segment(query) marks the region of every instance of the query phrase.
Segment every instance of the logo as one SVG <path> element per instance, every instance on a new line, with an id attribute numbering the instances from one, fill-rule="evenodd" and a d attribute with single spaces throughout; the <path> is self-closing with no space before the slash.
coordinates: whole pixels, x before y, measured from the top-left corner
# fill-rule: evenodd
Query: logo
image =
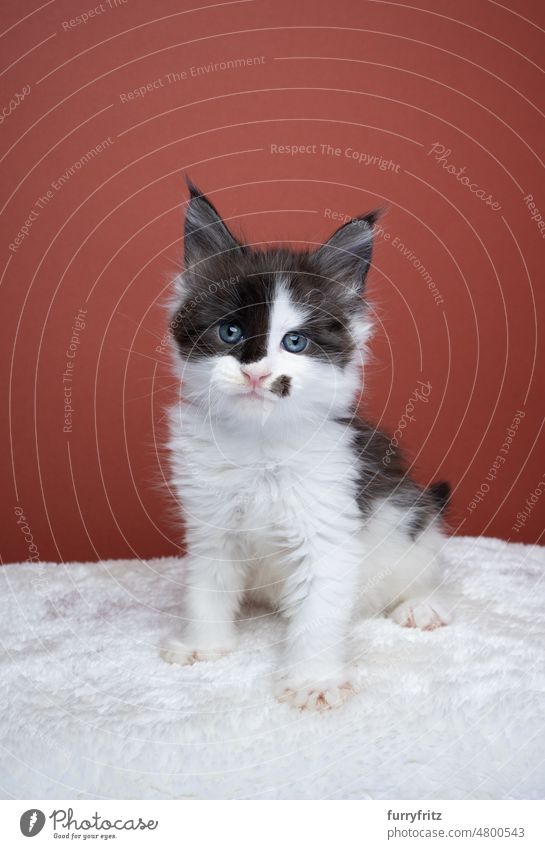
<path id="1" fill-rule="evenodd" d="M 23 813 L 20 819 L 20 829 L 23 835 L 30 837 L 37 835 L 43 828 L 45 824 L 45 815 L 40 809 L 30 809 Z"/>

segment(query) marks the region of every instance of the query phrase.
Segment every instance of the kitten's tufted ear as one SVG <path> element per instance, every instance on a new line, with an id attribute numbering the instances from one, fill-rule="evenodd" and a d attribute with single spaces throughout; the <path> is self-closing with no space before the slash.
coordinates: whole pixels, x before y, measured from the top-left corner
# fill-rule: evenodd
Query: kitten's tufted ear
<path id="1" fill-rule="evenodd" d="M 380 211 L 374 211 L 366 215 L 352 220 L 340 227 L 313 255 L 318 264 L 320 273 L 328 280 L 337 280 L 354 291 L 361 292 L 364 288 L 366 276 L 371 263 L 374 232 L 374 225 L 380 215 Z"/>
<path id="2" fill-rule="evenodd" d="M 245 250 L 242 245 L 234 237 L 211 202 L 199 190 L 189 179 L 187 181 L 190 197 L 186 213 L 184 237 L 184 258 L 186 270 L 205 259 L 228 252 Z"/>

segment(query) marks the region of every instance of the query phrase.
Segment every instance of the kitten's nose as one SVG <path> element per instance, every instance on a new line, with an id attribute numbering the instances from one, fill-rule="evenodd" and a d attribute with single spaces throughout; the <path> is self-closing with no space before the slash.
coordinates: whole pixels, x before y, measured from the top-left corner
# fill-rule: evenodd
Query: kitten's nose
<path id="1" fill-rule="evenodd" d="M 269 369 L 268 365 L 263 364 L 248 364 L 240 368 L 244 377 L 246 384 L 253 389 L 259 388 L 263 383 L 272 373 Z"/>

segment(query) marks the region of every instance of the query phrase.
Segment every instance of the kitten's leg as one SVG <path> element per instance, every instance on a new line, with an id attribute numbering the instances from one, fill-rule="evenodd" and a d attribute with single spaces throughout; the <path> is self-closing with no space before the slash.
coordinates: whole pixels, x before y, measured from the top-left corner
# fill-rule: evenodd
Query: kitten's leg
<path id="1" fill-rule="evenodd" d="M 352 615 L 362 552 L 350 539 L 338 539 L 336 544 L 315 535 L 312 540 L 312 550 L 305 553 L 287 585 L 287 593 L 282 605 L 288 606 L 284 611 L 289 618 L 285 652 L 276 683 L 275 692 L 277 698 L 299 708 L 324 710 L 341 705 L 355 690 L 346 661 L 346 639 Z"/>
<path id="2" fill-rule="evenodd" d="M 427 631 L 431 631 L 449 624 L 452 618 L 440 587 L 441 579 L 441 550 L 445 539 L 438 529 L 432 526 L 422 532 L 416 540 L 406 541 L 406 549 L 398 564 L 398 586 L 402 585 L 401 590 L 396 600 L 389 610 L 389 615 L 392 620 L 404 627 L 415 628 Z"/>
<path id="3" fill-rule="evenodd" d="M 394 505 L 385 504 L 368 524 L 364 533 L 366 548 L 369 554 L 365 569 L 366 579 L 362 587 L 363 601 L 367 600 L 377 613 L 386 613 L 392 620 L 405 627 L 433 630 L 449 623 L 451 619 L 441 586 L 441 554 L 445 539 L 438 524 L 432 523 L 414 538 L 410 535 L 410 511 L 405 511 Z"/>
<path id="4" fill-rule="evenodd" d="M 209 556 L 200 553 L 189 557 L 187 563 L 185 608 L 186 628 L 182 639 L 175 638 L 168 640 L 162 648 L 162 657 L 168 662 L 186 665 L 203 660 L 214 660 L 232 651 L 236 646 L 236 634 L 235 623 L 244 586 L 244 564 L 236 560 L 216 560 L 211 552 Z M 215 555 L 220 550 L 225 558 L 225 552 L 232 549 L 227 546 L 215 548 Z"/>

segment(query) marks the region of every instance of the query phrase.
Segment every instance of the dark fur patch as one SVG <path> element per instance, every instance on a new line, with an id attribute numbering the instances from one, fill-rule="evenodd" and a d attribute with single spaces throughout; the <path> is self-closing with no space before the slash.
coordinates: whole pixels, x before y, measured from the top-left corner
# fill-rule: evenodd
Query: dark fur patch
<path id="1" fill-rule="evenodd" d="M 230 354 L 243 363 L 257 362 L 266 355 L 270 311 L 274 289 L 272 275 L 256 276 L 253 280 L 234 273 L 235 269 L 228 269 L 234 272 L 223 277 L 207 278 L 212 281 L 206 285 L 202 278 L 202 270 L 197 279 L 192 275 L 189 280 L 189 291 L 187 299 L 174 316 L 171 324 L 173 335 L 183 356 L 188 359 L 197 359 L 213 355 Z M 228 347 L 219 337 L 218 326 L 224 320 L 237 321 L 243 329 L 244 337 L 240 343 Z M 208 274 L 214 274 L 214 268 L 209 268 L 207 264 Z"/>
<path id="2" fill-rule="evenodd" d="M 433 484 L 429 487 L 429 492 L 435 499 L 441 511 L 445 510 L 447 508 L 451 494 L 451 487 L 449 483 L 445 481 L 441 481 Z"/>
<path id="3" fill-rule="evenodd" d="M 281 398 L 286 397 L 290 394 L 291 384 L 291 378 L 286 375 L 280 375 L 275 379 L 270 387 L 270 391 L 276 394 Z"/>
<path id="4" fill-rule="evenodd" d="M 445 497 L 450 491 L 449 485 L 445 483 L 435 484 L 428 488 L 422 487 L 410 478 L 407 472 L 404 459 L 398 449 L 393 447 L 387 435 L 367 422 L 356 417 L 352 419 L 341 419 L 342 423 L 351 428 L 359 472 L 357 496 L 358 505 L 363 516 L 369 515 L 378 500 L 387 498 L 402 510 L 410 513 L 411 519 L 410 535 L 413 540 L 440 514 L 446 505 Z"/>

